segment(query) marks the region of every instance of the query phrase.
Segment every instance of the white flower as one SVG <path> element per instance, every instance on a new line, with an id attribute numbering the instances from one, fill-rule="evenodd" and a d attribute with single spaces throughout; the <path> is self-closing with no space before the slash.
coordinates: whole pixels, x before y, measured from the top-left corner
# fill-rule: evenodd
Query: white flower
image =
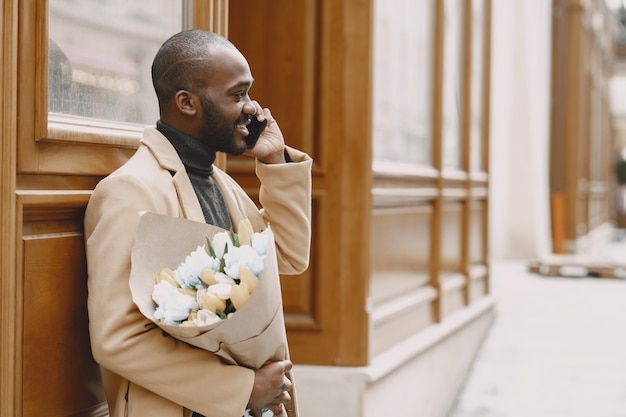
<path id="1" fill-rule="evenodd" d="M 266 229 L 259 233 L 254 233 L 251 238 L 251 244 L 252 246 L 258 254 L 258 255 L 262 257 L 267 254 L 267 248 L 269 241 L 268 235 L 269 231 L 269 228 Z"/>
<path id="2" fill-rule="evenodd" d="M 208 287 L 206 291 L 213 294 L 217 295 L 220 299 L 225 300 L 229 299 L 234 282 L 233 280 L 233 284 L 224 283 L 220 284 L 215 284 Z"/>
<path id="3" fill-rule="evenodd" d="M 234 245 L 228 232 L 221 232 L 216 234 L 215 234 L 211 242 L 215 253 L 216 258 L 219 259 L 223 258 L 225 251 L 226 246 L 228 253 Z"/>
<path id="4" fill-rule="evenodd" d="M 195 326 L 205 326 L 213 324 L 222 321 L 220 317 L 212 312 L 207 310 L 202 309 L 197 312 L 197 316 L 194 320 Z"/>
<path id="5" fill-rule="evenodd" d="M 224 273 L 219 272 L 215 274 L 215 278 L 218 284 L 224 284 L 235 285 L 236 283 L 233 278 L 230 277 Z"/>
<path id="6" fill-rule="evenodd" d="M 208 254 L 203 246 L 198 246 L 196 250 L 190 253 L 185 260 L 174 272 L 175 278 L 178 284 L 183 288 L 198 289 L 204 287 L 204 285 L 201 280 L 202 270 L 207 267 L 208 267 L 215 271 L 219 268 L 220 263 L 218 259 L 213 258 Z"/>
<path id="7" fill-rule="evenodd" d="M 194 297 L 180 292 L 167 281 L 162 281 L 155 285 L 152 294 L 152 298 L 158 306 L 155 311 L 154 315 L 157 320 L 163 320 L 165 325 L 175 326 L 180 324 L 180 322 L 186 320 L 192 310 L 197 308 L 197 303 Z"/>
<path id="8" fill-rule="evenodd" d="M 225 265 L 224 270 L 228 276 L 239 279 L 239 271 L 240 267 L 246 266 L 258 277 L 262 273 L 264 266 L 264 261 L 254 249 L 250 246 L 245 245 L 240 247 L 233 247 L 229 252 L 224 255 Z"/>

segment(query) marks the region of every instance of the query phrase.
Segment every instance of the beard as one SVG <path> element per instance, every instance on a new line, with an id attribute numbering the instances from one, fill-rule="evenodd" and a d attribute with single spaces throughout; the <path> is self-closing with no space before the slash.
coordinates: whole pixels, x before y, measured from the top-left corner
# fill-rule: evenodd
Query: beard
<path id="1" fill-rule="evenodd" d="M 232 155 L 241 155 L 246 149 L 245 141 L 238 145 L 237 143 L 234 125 L 244 122 L 238 119 L 235 123 L 229 123 L 219 111 L 213 102 L 209 99 L 205 97 L 201 97 L 201 102 L 203 113 L 203 119 L 200 134 L 201 141 L 205 143 L 217 151 L 223 152 Z"/>

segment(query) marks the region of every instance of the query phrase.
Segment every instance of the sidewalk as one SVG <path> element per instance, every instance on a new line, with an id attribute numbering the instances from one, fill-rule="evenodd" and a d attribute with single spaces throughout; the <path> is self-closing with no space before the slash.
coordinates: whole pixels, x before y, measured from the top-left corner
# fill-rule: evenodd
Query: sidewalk
<path id="1" fill-rule="evenodd" d="M 524 261 L 493 263 L 491 272 L 492 290 L 497 299 L 496 319 L 478 354 L 462 391 L 457 398 L 457 407 L 447 417 L 626 417 L 626 280 L 618 279 L 545 277 L 528 272 Z"/>

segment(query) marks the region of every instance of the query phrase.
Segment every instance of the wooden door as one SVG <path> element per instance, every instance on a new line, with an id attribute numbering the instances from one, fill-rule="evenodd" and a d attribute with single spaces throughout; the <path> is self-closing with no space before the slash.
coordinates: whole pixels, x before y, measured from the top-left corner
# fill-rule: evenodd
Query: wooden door
<path id="1" fill-rule="evenodd" d="M 0 231 L 3 237 L 0 262 L 0 303 L 3 323 L 0 332 L 0 416 L 101 416 L 108 414 L 102 390 L 98 368 L 91 355 L 88 336 L 86 278 L 82 218 L 91 191 L 100 179 L 122 164 L 135 151 L 142 129 L 141 122 L 101 118 L 95 105 L 74 97 L 82 107 L 72 105 L 69 111 L 63 93 L 51 88 L 64 85 L 57 76 L 67 76 L 73 93 L 93 91 L 110 100 L 114 93 L 128 93 L 122 100 L 132 101 L 132 96 L 149 78 L 139 76 L 133 71 L 142 71 L 148 45 L 156 50 L 162 41 L 185 25 L 225 32 L 227 0 L 135 3 L 120 2 L 108 8 L 101 2 L 27 1 L 5 0 L 0 11 L 2 32 L 0 78 L 3 99 L 0 103 L 0 171 Z M 140 58 L 136 62 L 125 58 L 119 50 L 110 55 L 88 47 L 95 36 L 105 37 L 96 46 L 112 46 L 110 35 L 123 38 L 123 46 Z M 159 4 L 176 12 L 171 15 L 161 13 L 173 24 L 160 32 L 146 24 L 159 10 L 144 15 L 141 8 L 157 8 Z M 58 45 L 71 65 L 66 72 L 53 52 Z M 67 26 L 50 37 L 57 15 L 63 15 Z M 125 15 L 114 15 L 125 7 L 136 8 Z M 85 41 L 87 47 L 76 48 L 71 40 Z M 71 25 L 77 26 L 78 35 L 66 32 Z M 128 16 L 135 16 L 136 21 L 128 20 Z"/>

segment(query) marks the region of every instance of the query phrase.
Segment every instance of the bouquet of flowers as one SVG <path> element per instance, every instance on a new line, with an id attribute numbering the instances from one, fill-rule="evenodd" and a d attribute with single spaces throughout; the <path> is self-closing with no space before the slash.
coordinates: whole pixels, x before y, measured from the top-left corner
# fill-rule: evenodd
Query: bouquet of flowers
<path id="1" fill-rule="evenodd" d="M 289 358 L 274 237 L 270 227 L 261 232 L 254 233 L 246 220 L 238 226 L 238 235 L 204 223 L 145 212 L 141 218 L 131 256 L 130 288 L 133 300 L 143 314 L 171 336 L 179 340 L 214 353 L 226 363 L 258 369 L 269 361 L 283 360 Z M 298 416 L 294 401 L 289 416 Z"/>
<path id="2" fill-rule="evenodd" d="M 264 267 L 267 251 L 269 229 L 255 233 L 249 220 L 245 219 L 239 222 L 238 233 L 224 231 L 216 233 L 211 240 L 207 237 L 205 245 L 199 246 L 187 256 L 181 264 L 173 270 L 168 267 L 163 268 L 157 275 L 152 297 L 157 306 L 154 315 L 160 323 L 170 326 L 209 326 L 229 317 L 242 307 L 257 286 Z"/>

